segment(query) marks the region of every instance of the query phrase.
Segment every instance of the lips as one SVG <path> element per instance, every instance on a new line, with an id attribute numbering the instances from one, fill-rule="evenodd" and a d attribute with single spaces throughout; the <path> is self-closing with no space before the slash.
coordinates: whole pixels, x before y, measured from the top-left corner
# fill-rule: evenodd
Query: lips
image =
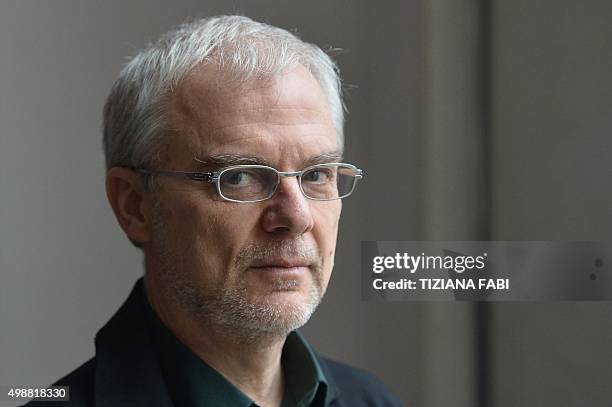
<path id="1" fill-rule="evenodd" d="M 298 261 L 294 260 L 278 259 L 280 260 L 269 260 L 255 263 L 250 267 L 252 271 L 262 273 L 269 273 L 285 275 L 297 275 L 310 272 L 310 268 L 311 264 L 307 263 L 302 260 Z"/>
<path id="2" fill-rule="evenodd" d="M 308 268 L 312 265 L 302 260 L 295 260 L 279 259 L 277 260 L 269 260 L 255 263 L 251 265 L 251 268 L 260 269 L 289 269 Z"/>
<path id="3" fill-rule="evenodd" d="M 262 267 L 254 267 L 250 269 L 255 275 L 266 276 L 270 276 L 292 278 L 297 278 L 305 275 L 310 274 L 310 268 L 306 267 L 289 267 L 267 266 Z"/>

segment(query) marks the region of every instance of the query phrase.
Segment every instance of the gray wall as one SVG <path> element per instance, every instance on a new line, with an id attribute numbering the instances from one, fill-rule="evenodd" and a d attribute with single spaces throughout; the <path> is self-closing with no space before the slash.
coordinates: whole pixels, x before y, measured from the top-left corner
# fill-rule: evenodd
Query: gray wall
<path id="1" fill-rule="evenodd" d="M 320 352 L 375 372 L 410 406 L 499 406 L 608 405 L 612 395 L 607 382 L 612 364 L 609 304 L 499 304 L 483 309 L 471 304 L 435 303 L 365 303 L 360 300 L 359 242 L 365 240 L 483 239 L 550 240 L 608 240 L 612 224 L 611 162 L 612 86 L 607 74 L 612 64 L 611 1 L 444 0 L 424 1 L 207 1 L 108 1 L 104 2 L 11 0 L 0 3 L 0 334 L 0 384 L 48 384 L 93 355 L 93 335 L 122 302 L 142 270 L 140 253 L 125 240 L 106 202 L 100 132 L 102 102 L 126 57 L 173 25 L 189 17 L 238 11 L 286 28 L 296 28 L 305 40 L 345 49 L 338 57 L 346 84 L 358 85 L 348 92 L 347 158 L 367 169 L 367 179 L 345 205 L 334 274 L 326 300 L 304 331 Z M 401 174 L 400 182 L 388 174 Z"/>
<path id="2" fill-rule="evenodd" d="M 492 28 L 492 173 L 495 180 L 493 191 L 492 238 L 500 240 L 612 241 L 612 158 L 612 13 L 612 1 L 544 1 L 514 0 L 494 2 Z M 491 398 L 497 406 L 609 406 L 612 402 L 610 379 L 612 375 L 612 307 L 610 303 L 549 303 L 515 304 L 497 304 L 491 311 Z M 612 259 L 604 259 L 603 270 L 586 264 L 584 272 L 612 273 Z"/>

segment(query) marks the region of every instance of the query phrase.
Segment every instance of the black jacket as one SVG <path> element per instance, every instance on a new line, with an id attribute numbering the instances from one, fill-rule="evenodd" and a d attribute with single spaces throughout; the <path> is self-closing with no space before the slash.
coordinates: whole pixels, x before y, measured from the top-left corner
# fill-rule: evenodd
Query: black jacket
<path id="1" fill-rule="evenodd" d="M 95 339 L 96 355 L 81 366 L 54 384 L 58 386 L 69 386 L 70 402 L 31 402 L 26 406 L 67 407 L 173 407 L 161 373 L 149 335 L 143 311 L 140 285 L 139 281 L 125 302 L 117 312 L 97 334 Z M 357 407 L 362 406 L 398 406 L 402 405 L 380 380 L 367 372 L 321 357 L 317 357 L 329 383 L 328 394 L 332 400 L 329 406 Z"/>

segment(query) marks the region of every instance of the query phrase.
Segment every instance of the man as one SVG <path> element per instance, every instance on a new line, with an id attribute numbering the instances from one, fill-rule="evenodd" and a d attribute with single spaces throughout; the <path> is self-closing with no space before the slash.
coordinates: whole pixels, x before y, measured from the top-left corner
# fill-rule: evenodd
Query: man
<path id="1" fill-rule="evenodd" d="M 237 16 L 223 16 L 195 21 L 170 32 L 133 58 L 121 73 L 108 98 L 104 113 L 104 143 L 107 166 L 107 194 L 116 218 L 130 240 L 144 251 L 145 273 L 119 311 L 96 336 L 96 356 L 56 384 L 70 386 L 71 405 L 78 406 L 322 406 L 397 405 L 397 399 L 372 375 L 317 356 L 296 329 L 306 323 L 323 297 L 332 271 L 342 198 L 351 194 L 362 173 L 357 167 L 342 162 L 343 138 L 343 107 L 337 69 L 329 57 L 317 47 L 303 42 L 289 32 Z"/>

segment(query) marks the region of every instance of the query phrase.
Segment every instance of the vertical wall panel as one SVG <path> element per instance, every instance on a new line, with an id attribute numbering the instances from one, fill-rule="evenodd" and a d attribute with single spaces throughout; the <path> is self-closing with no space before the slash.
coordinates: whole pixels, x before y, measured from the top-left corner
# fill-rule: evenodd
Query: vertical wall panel
<path id="1" fill-rule="evenodd" d="M 612 82 L 609 77 L 612 63 L 612 2 L 594 0 L 577 2 L 568 0 L 510 1 L 494 1 L 493 38 L 493 112 L 494 238 L 501 240 L 612 240 L 612 190 L 609 186 L 612 173 L 612 114 Z M 612 397 L 609 378 L 612 374 L 612 331 L 610 327 L 612 309 L 609 303 L 548 303 L 516 304 L 508 303 L 495 306 L 493 316 L 493 406 L 608 406 Z M 586 263 L 575 273 L 612 272 L 612 259 L 604 259 L 604 269 L 596 269 L 593 263 Z"/>

